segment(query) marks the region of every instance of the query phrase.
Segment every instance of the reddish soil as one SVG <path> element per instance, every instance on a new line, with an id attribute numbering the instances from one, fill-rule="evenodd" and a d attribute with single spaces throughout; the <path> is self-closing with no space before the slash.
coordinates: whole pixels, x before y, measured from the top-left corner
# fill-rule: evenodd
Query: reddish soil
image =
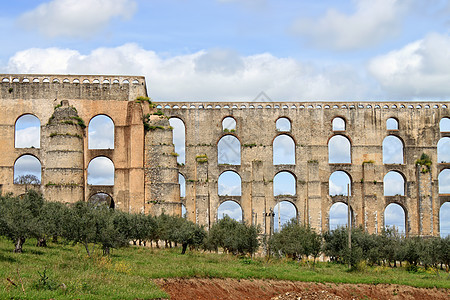
<path id="1" fill-rule="evenodd" d="M 433 289 L 417 288 L 406 286 L 382 284 L 377 285 L 359 284 L 341 284 L 300 282 L 267 280 L 205 279 L 199 278 L 179 279 L 176 278 L 172 279 L 158 279 L 153 281 L 169 294 L 171 300 L 186 299 L 208 300 L 213 299 L 259 299 L 294 300 L 303 299 L 330 299 L 334 300 L 341 299 L 418 299 L 422 300 L 435 299 L 441 299 L 450 300 L 450 290 L 444 289 Z"/>

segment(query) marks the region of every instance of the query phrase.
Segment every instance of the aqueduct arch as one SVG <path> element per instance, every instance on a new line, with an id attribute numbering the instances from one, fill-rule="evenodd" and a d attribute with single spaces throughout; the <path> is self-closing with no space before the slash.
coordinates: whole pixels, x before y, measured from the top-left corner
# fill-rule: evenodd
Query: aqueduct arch
<path id="1" fill-rule="evenodd" d="M 296 207 L 300 221 L 309 224 L 320 231 L 328 228 L 329 209 L 333 203 L 348 201 L 345 195 L 329 196 L 329 177 L 336 171 L 344 171 L 351 179 L 352 192 L 350 198 L 355 225 L 361 225 L 369 232 L 381 232 L 385 208 L 390 203 L 400 203 L 407 213 L 407 235 L 435 236 L 439 234 L 439 216 L 442 205 L 450 201 L 450 194 L 439 193 L 439 173 L 450 166 L 445 160 L 438 161 L 438 141 L 450 137 L 450 131 L 443 128 L 450 115 L 447 102 L 428 102 L 420 103 L 403 101 L 381 102 L 299 102 L 292 103 L 212 102 L 172 102 L 153 104 L 146 99 L 147 92 L 144 78 L 137 76 L 11 75 L 0 75 L 0 148 L 3 154 L 0 158 L 0 185 L 2 192 L 24 193 L 24 186 L 13 183 L 14 161 L 25 154 L 39 157 L 42 165 L 42 182 L 38 187 L 48 200 L 72 202 L 80 200 L 87 201 L 91 195 L 101 192 L 111 196 L 116 209 L 157 214 L 164 212 L 181 214 L 182 202 L 185 206 L 187 218 L 210 227 L 217 217 L 217 209 L 226 196 L 219 196 L 217 187 L 219 176 L 226 171 L 236 172 L 241 177 L 241 195 L 229 198 L 241 205 L 244 222 L 261 225 L 264 233 L 268 233 L 273 209 L 279 201 L 288 201 Z M 14 148 L 15 120 L 26 114 L 37 115 L 41 123 L 40 148 Z M 89 149 L 87 125 L 96 115 L 107 115 L 114 124 L 114 146 L 103 149 Z M 89 185 L 87 181 L 87 167 L 94 157 L 108 157 L 114 164 L 114 185 L 106 186 Z M 273 140 L 280 135 L 290 136 L 294 142 L 295 164 L 273 164 Z M 351 160 L 330 163 L 328 159 L 328 143 L 333 136 L 344 136 L 350 142 Z M 169 118 L 176 118 L 183 121 L 185 128 L 185 162 L 177 162 Z M 383 163 L 383 140 L 389 136 L 399 137 L 403 144 L 403 160 L 398 163 Z M 227 139 L 239 140 L 239 163 L 219 163 L 218 143 Z M 274 176 L 281 172 L 289 172 L 295 176 L 296 195 L 274 195 Z M 383 177 L 392 170 L 404 174 L 404 194 L 384 196 Z M 432 165 L 423 167 L 415 165 L 423 153 L 428 155 Z M 179 173 L 184 175 L 185 181 L 184 197 L 180 197 Z M 289 126 L 280 127 L 280 117 L 289 120 Z M 231 118 L 236 122 L 231 125 L 223 124 L 225 118 Z M 343 120 L 344 124 L 332 124 L 337 117 Z M 396 120 L 396 126 L 387 123 Z"/>

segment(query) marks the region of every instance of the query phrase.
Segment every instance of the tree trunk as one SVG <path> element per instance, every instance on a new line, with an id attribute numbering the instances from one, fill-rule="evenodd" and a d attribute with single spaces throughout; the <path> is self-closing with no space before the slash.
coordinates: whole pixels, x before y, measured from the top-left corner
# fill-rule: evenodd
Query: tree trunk
<path id="1" fill-rule="evenodd" d="M 105 246 L 107 247 L 103 247 L 103 255 L 105 256 L 109 256 L 110 254 L 110 247 L 109 247 Z"/>
<path id="2" fill-rule="evenodd" d="M 188 244 L 186 243 L 182 243 L 182 250 L 181 254 L 185 254 Z"/>
<path id="3" fill-rule="evenodd" d="M 58 241 L 58 235 L 54 234 L 52 240 L 53 243 L 57 243 Z"/>
<path id="4" fill-rule="evenodd" d="M 91 257 L 90 252 L 88 247 L 88 243 L 84 243 L 85 248 L 89 257 Z"/>
<path id="5" fill-rule="evenodd" d="M 22 237 L 19 237 L 17 240 L 14 251 L 12 252 L 17 253 L 21 253 L 23 252 L 22 247 L 25 242 L 26 239 Z"/>
<path id="6" fill-rule="evenodd" d="M 45 237 L 43 238 L 39 238 L 37 241 L 36 247 L 47 247 L 47 245 Z"/>

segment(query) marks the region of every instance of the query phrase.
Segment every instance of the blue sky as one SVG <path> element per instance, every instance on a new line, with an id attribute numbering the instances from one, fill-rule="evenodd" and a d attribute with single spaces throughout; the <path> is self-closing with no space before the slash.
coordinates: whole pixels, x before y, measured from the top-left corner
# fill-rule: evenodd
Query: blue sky
<path id="1" fill-rule="evenodd" d="M 146 76 L 149 94 L 154 100 L 252 100 L 263 90 L 272 100 L 363 100 L 392 99 L 407 100 L 450 99 L 450 0 L 390 0 L 308 1 L 266 0 L 163 0 L 22 0 L 5 2 L 0 13 L 0 24 L 3 29 L 0 39 L 0 72 L 11 73 L 133 74 Z"/>

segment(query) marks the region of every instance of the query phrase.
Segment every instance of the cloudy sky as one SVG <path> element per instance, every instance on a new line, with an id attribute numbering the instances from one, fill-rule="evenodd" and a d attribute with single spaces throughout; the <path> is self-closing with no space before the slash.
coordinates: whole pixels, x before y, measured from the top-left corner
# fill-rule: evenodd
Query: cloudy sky
<path id="1" fill-rule="evenodd" d="M 252 100 L 263 90 L 273 100 L 324 99 L 328 100 L 367 99 L 449 99 L 450 91 L 450 0 L 358 0 L 338 1 L 230 0 L 22 0 L 5 2 L 0 13 L 0 25 L 3 30 L 0 39 L 0 72 L 13 73 L 128 74 L 145 75 L 150 96 L 156 100 Z"/>

